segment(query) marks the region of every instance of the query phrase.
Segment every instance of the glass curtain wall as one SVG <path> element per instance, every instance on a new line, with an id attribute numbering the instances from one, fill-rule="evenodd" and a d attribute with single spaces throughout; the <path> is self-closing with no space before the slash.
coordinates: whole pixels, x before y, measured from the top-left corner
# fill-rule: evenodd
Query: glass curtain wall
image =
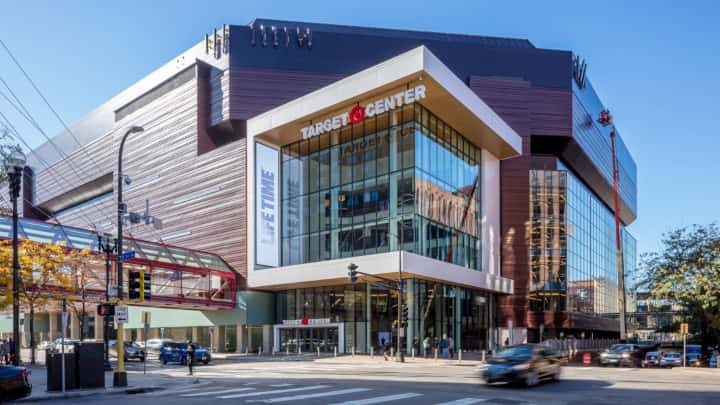
<path id="1" fill-rule="evenodd" d="M 401 249 L 476 269 L 480 267 L 480 150 L 418 103 L 365 119 L 361 124 L 347 126 L 282 148 L 282 265 L 288 265 L 379 253 Z"/>
<path id="2" fill-rule="evenodd" d="M 529 250 L 531 262 L 531 311 L 569 311 L 602 315 L 618 313 L 618 286 L 614 214 L 593 192 L 562 163 L 558 162 L 559 171 L 534 170 L 530 172 L 530 197 L 531 237 Z M 623 227 L 622 232 L 626 278 L 633 273 L 636 266 L 635 240 Z"/>

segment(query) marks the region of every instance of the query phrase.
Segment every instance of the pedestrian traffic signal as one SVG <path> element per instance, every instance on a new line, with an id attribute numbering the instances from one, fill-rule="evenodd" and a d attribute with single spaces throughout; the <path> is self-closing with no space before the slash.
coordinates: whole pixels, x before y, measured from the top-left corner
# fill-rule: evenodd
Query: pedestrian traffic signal
<path id="1" fill-rule="evenodd" d="M 140 299 L 141 301 L 146 300 L 151 300 L 151 276 L 150 272 L 140 271 L 141 275 L 140 280 L 140 289 L 139 287 Z"/>
<path id="2" fill-rule="evenodd" d="M 355 283 L 357 280 L 357 270 L 359 266 L 353 263 L 348 264 L 348 275 L 350 282 L 351 283 Z"/>
<path id="3" fill-rule="evenodd" d="M 102 303 L 104 304 L 99 304 L 97 308 L 97 314 L 101 316 L 114 316 L 115 314 L 115 305 L 107 303 Z"/>
<path id="4" fill-rule="evenodd" d="M 128 299 L 140 299 L 141 284 L 140 280 L 141 280 L 141 271 L 128 271 Z"/>

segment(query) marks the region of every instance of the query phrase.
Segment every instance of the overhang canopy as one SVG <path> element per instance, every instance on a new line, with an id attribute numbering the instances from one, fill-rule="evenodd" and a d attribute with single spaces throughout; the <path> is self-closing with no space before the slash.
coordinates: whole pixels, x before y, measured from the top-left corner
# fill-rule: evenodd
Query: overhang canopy
<path id="1" fill-rule="evenodd" d="M 250 119 L 247 125 L 247 135 L 277 146 L 285 145 L 303 139 L 302 129 L 312 124 L 332 117 L 343 111 L 349 111 L 352 106 L 387 97 L 411 86 L 425 85 L 426 97 L 416 100 L 423 105 L 477 146 L 487 150 L 501 160 L 521 154 L 521 137 L 458 77 L 424 46 L 420 46 L 271 110 Z"/>

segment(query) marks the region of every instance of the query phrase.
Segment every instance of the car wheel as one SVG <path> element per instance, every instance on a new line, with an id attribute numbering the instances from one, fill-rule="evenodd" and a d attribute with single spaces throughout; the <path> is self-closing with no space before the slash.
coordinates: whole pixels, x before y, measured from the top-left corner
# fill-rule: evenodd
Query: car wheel
<path id="1" fill-rule="evenodd" d="M 182 358 L 180 362 L 183 365 L 187 365 L 187 360 L 186 358 Z"/>
<path id="2" fill-rule="evenodd" d="M 558 381 L 560 380 L 561 372 L 561 367 L 557 367 L 553 374 L 552 375 L 552 380 L 554 381 Z"/>
<path id="3" fill-rule="evenodd" d="M 531 387 L 536 386 L 539 382 L 539 375 L 537 371 L 528 371 L 526 375 L 526 379 L 525 384 L 527 387 Z"/>
<path id="4" fill-rule="evenodd" d="M 163 365 L 167 365 L 167 360 L 165 359 L 163 359 L 162 362 Z"/>
<path id="5" fill-rule="evenodd" d="M 145 361 L 145 357 L 140 357 L 139 360 L 140 362 L 144 362 Z"/>
<path id="6" fill-rule="evenodd" d="M 209 364 L 209 360 L 208 362 L 207 360 L 203 362 L 204 365 L 208 365 Z"/>

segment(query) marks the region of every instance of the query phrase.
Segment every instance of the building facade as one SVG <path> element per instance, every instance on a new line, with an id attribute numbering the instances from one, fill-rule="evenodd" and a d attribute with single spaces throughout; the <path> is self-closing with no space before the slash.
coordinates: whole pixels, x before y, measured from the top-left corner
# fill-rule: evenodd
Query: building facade
<path id="1" fill-rule="evenodd" d="M 117 149 L 125 127 L 141 124 L 146 131 L 131 136 L 125 148 L 124 172 L 133 179 L 123 195 L 131 210 L 142 210 L 148 199 L 153 215 L 164 220 L 161 232 L 137 225 L 129 228 L 134 238 L 166 242 L 219 255 L 236 273 L 239 315 L 221 327 L 237 335 L 238 350 L 253 337 L 269 350 L 340 350 L 364 352 L 397 338 L 398 291 L 383 285 L 380 278 L 405 279 L 404 297 L 409 315 L 404 338 L 408 352 L 417 341 L 450 336 L 464 349 L 487 349 L 505 341 L 534 341 L 563 333 L 617 334 L 617 281 L 614 249 L 612 171 L 609 131 L 594 122 L 603 106 L 572 52 L 537 48 L 527 40 L 393 30 L 258 19 L 247 25 L 222 28 L 112 99 L 31 154 L 24 190 L 26 217 L 111 232 L 114 226 Z M 621 205 L 620 215 L 626 227 L 636 218 L 636 166 L 623 142 L 618 138 Z M 623 230 L 626 269 L 634 266 L 634 239 Z M 350 262 L 367 274 L 351 284 L 346 275 Z"/>

